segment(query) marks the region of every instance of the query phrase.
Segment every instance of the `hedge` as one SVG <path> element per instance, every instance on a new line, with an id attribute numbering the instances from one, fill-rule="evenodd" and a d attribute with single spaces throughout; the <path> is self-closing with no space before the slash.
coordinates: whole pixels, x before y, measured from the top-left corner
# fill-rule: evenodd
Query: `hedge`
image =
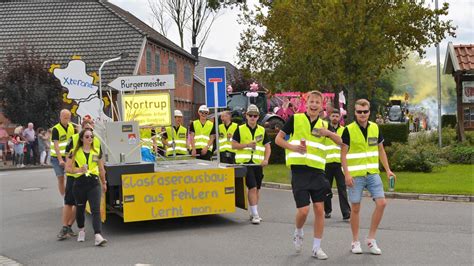
<path id="1" fill-rule="evenodd" d="M 395 142 L 402 143 L 407 143 L 408 141 L 409 128 L 407 123 L 401 123 L 399 124 L 385 124 L 379 125 L 380 132 L 381 132 L 384 138 L 384 146 L 389 146 L 393 143 Z"/>
<path id="2" fill-rule="evenodd" d="M 449 128 L 454 128 L 456 127 L 457 121 L 456 115 L 452 114 L 446 114 L 442 116 L 441 122 L 442 128 L 451 127 Z"/>

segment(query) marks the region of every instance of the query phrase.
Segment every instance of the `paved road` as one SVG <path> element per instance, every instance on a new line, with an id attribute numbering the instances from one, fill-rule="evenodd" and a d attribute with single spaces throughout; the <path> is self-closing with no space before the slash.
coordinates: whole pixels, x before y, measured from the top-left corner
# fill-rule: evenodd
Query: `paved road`
<path id="1" fill-rule="evenodd" d="M 265 221 L 259 226 L 249 224 L 246 211 L 240 210 L 232 214 L 124 224 L 117 216 L 110 215 L 102 233 L 109 241 L 109 246 L 102 248 L 94 247 L 90 219 L 86 220 L 87 240 L 83 244 L 71 239 L 61 242 L 55 239 L 60 227 L 61 200 L 58 194 L 52 169 L 5 172 L 0 172 L 0 254 L 26 265 L 105 264 L 121 264 L 131 265 L 139 263 L 152 264 L 252 264 L 285 265 L 328 264 L 332 265 L 353 264 L 376 265 L 380 264 L 447 265 L 474 264 L 473 249 L 473 203 L 434 202 L 399 200 L 390 200 L 378 237 L 378 242 L 383 251 L 383 256 L 374 256 L 369 254 L 353 255 L 349 252 L 351 235 L 348 223 L 343 222 L 338 209 L 334 210 L 332 219 L 327 220 L 323 242 L 323 247 L 329 257 L 328 261 L 317 261 L 310 256 L 312 243 L 311 232 L 313 219 L 311 215 L 305 226 L 305 246 L 302 254 L 294 255 L 291 239 L 293 231 L 294 207 L 291 192 L 267 189 L 262 190 L 261 214 Z M 367 233 L 372 202 L 365 197 L 362 210 L 362 236 Z M 42 187 L 40 191 L 20 191 L 21 188 Z"/>

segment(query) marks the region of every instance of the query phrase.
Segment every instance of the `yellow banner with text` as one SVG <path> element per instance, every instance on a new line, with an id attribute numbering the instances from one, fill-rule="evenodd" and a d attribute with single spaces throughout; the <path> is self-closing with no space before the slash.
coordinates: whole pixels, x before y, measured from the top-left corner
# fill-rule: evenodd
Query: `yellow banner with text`
<path id="1" fill-rule="evenodd" d="M 234 168 L 227 169 L 216 169 L 170 172 L 161 172 L 138 174 L 122 174 L 123 210 L 124 222 L 141 221 L 182 217 L 235 212 L 235 201 Z"/>

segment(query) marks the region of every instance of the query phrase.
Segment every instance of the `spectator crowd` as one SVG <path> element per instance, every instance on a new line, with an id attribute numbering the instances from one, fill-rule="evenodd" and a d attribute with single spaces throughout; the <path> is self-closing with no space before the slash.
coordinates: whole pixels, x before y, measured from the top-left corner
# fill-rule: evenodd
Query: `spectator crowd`
<path id="1" fill-rule="evenodd" d="M 50 143 L 51 129 L 35 128 L 33 123 L 29 122 L 26 128 L 20 125 L 13 130 L 13 134 L 9 134 L 3 123 L 0 123 L 0 159 L 3 163 L 4 166 L 11 165 L 14 167 L 21 168 L 30 165 L 45 165 L 49 164 L 50 150 Z"/>

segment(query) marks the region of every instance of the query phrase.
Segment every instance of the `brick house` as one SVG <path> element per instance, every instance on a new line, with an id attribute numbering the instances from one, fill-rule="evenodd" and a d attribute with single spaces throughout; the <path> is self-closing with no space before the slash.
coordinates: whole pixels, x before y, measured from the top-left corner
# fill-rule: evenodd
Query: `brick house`
<path id="1" fill-rule="evenodd" d="M 76 1 L 60 0 L 46 0 L 42 1 L 22 0 L 0 3 L 0 68 L 5 61 L 8 55 L 15 55 L 20 45 L 29 47 L 46 59 L 49 64 L 57 64 L 64 68 L 73 56 L 78 56 L 86 63 L 87 73 L 97 72 L 102 62 L 115 57 L 120 53 L 128 53 L 127 57 L 120 60 L 106 65 L 102 71 L 102 82 L 104 90 L 111 89 L 104 85 L 120 76 L 159 74 L 175 74 L 175 107 L 183 111 L 187 123 L 193 116 L 193 81 L 195 57 L 166 38 L 130 13 L 105 0 L 80 0 Z"/>

